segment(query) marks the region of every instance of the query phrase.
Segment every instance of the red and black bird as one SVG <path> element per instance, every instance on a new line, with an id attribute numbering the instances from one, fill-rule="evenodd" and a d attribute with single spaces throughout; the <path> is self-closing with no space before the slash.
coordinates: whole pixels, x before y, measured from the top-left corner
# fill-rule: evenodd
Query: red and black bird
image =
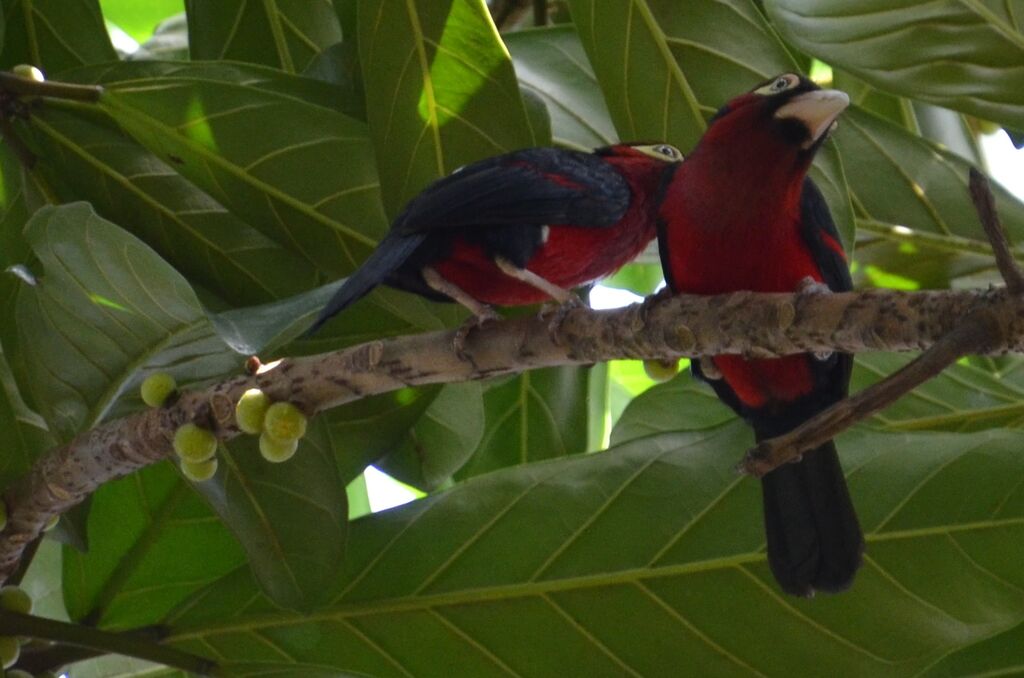
<path id="1" fill-rule="evenodd" d="M 576 300 L 571 288 L 605 277 L 636 257 L 655 236 L 658 201 L 683 155 L 668 144 L 619 144 L 598 149 L 592 153 L 546 148 L 521 150 L 469 164 L 432 184 L 408 203 L 370 257 L 340 287 L 308 332 L 313 332 L 329 319 L 383 283 L 436 300 L 460 302 L 482 320 L 495 317 L 489 305 L 517 306 L 552 300 L 564 303 Z"/>
<path id="2" fill-rule="evenodd" d="M 810 281 L 834 291 L 849 291 L 853 286 L 840 238 L 821 192 L 806 175 L 813 158 L 849 101 L 845 93 L 821 88 L 807 78 L 785 73 L 730 101 L 712 119 L 701 140 L 676 173 L 661 205 L 658 229 L 660 251 L 667 284 L 673 293 L 720 294 L 743 290 L 762 292 L 790 292 L 807 288 Z M 804 455 L 801 462 L 782 466 L 763 477 L 762 485 L 768 561 L 774 576 L 786 592 L 806 597 L 816 591 L 837 592 L 850 586 L 862 559 L 864 541 L 834 445 L 831 441 Z M 727 354 L 693 362 L 694 375 L 709 382 L 719 398 L 751 425 L 758 440 L 783 434 L 847 395 L 853 356 L 834 353 L 826 355 L 801 354 L 775 359 L 751 359 Z"/>

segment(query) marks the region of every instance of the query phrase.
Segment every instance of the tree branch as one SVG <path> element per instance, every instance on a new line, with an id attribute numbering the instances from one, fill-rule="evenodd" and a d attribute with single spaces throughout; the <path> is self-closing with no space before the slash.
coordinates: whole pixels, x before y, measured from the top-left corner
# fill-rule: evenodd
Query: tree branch
<path id="1" fill-rule="evenodd" d="M 960 326 L 968 313 L 986 311 L 990 320 L 985 329 L 986 354 L 1024 353 L 1024 301 L 1002 290 L 904 292 L 881 290 L 832 294 L 757 294 L 746 292 L 711 297 L 683 295 L 609 311 L 572 309 L 556 332 L 549 333 L 547 318 L 523 317 L 496 323 L 473 332 L 465 343 L 463 361 L 453 351 L 453 330 L 375 341 L 331 353 L 285 360 L 255 375 L 241 375 L 197 391 L 186 392 L 171 406 L 149 410 L 102 424 L 39 459 L 30 472 L 4 492 L 10 520 L 0 536 L 0 582 L 16 569 L 23 548 L 39 534 L 49 518 L 74 506 L 102 484 L 171 456 L 173 431 L 191 420 L 225 440 L 240 434 L 234 422 L 234 404 L 247 388 L 260 388 L 274 400 L 288 400 L 310 415 L 365 397 L 409 386 L 472 380 L 560 365 L 583 365 L 615 359 L 643 359 L 726 354 L 740 354 L 758 358 L 816 351 L 923 351 Z"/>

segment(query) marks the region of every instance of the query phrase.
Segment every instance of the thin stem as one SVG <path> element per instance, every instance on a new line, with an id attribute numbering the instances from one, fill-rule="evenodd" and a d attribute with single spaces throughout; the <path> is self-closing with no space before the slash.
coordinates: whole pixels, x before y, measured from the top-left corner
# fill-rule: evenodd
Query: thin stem
<path id="1" fill-rule="evenodd" d="M 218 666 L 214 661 L 161 645 L 150 639 L 131 633 L 116 633 L 35 616 L 0 610 L 0 635 L 13 635 L 26 636 L 99 651 L 105 654 L 113 653 L 154 662 L 196 674 L 213 676 L 219 674 Z"/>
<path id="2" fill-rule="evenodd" d="M 104 89 L 99 86 L 73 84 L 60 82 L 42 81 L 21 77 L 9 72 L 0 71 L 0 89 L 21 96 L 36 96 L 92 102 L 98 102 Z"/>
<path id="3" fill-rule="evenodd" d="M 832 406 L 816 415 L 788 433 L 763 441 L 749 451 L 737 466 L 737 472 L 760 477 L 786 463 L 798 460 L 803 453 L 815 449 L 850 427 L 882 410 L 924 382 L 936 376 L 961 357 L 979 350 L 1000 333 L 999 324 L 986 309 L 970 315 L 956 328 L 911 362 L 885 379 Z"/>
<path id="4" fill-rule="evenodd" d="M 987 178 L 973 166 L 970 170 L 969 191 L 983 228 L 991 244 L 998 268 L 1010 292 L 1017 295 L 1024 291 L 1024 273 L 1015 261 L 1006 232 L 1001 223 L 996 210 L 994 196 Z"/>

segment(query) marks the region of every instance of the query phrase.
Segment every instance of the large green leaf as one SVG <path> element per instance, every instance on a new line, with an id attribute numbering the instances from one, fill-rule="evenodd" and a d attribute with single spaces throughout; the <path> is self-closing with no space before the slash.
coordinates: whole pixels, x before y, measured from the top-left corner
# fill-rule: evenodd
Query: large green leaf
<path id="1" fill-rule="evenodd" d="M 290 661 L 372 675 L 675 675 L 681 666 L 698 675 L 802 675 L 809 666 L 825 666 L 839 675 L 913 675 L 949 654 L 1019 625 L 1024 618 L 1023 459 L 1019 453 L 1024 434 L 1018 432 L 885 434 L 859 431 L 839 441 L 868 540 L 867 561 L 851 591 L 804 601 L 780 594 L 765 564 L 757 482 L 736 477 L 731 468 L 750 437 L 739 422 L 701 432 L 663 434 L 640 439 L 606 453 L 511 469 L 474 480 L 446 493 L 355 522 L 352 529 L 345 590 L 332 606 L 312 619 L 281 613 L 249 598 L 237 577 L 225 578 L 168 619 L 174 643 L 200 653 L 214 646 L 222 661 Z"/>
<path id="2" fill-rule="evenodd" d="M 225 2 L 221 0 L 186 0 L 189 29 L 189 42 L 192 58 L 196 60 L 229 60 L 263 64 L 293 74 L 302 72 L 314 57 L 325 48 L 341 41 L 341 25 L 330 0 L 289 0 Z"/>
<path id="3" fill-rule="evenodd" d="M 921 0 L 765 0 L 766 10 L 784 36 L 799 48 L 834 65 L 841 66 L 882 89 L 956 109 L 1017 128 L 1024 127 L 1024 38 L 1019 9 L 1012 3 L 975 0 L 944 2 Z"/>
<path id="4" fill-rule="evenodd" d="M 834 140 L 849 170 L 847 176 L 857 215 L 858 232 L 866 237 L 858 245 L 857 258 L 862 266 L 875 266 L 915 281 L 924 288 L 948 286 L 950 280 L 993 270 L 990 247 L 981 227 L 967 189 L 969 163 L 961 157 L 924 139 L 910 134 L 903 128 L 865 112 L 854 109 L 844 115 Z M 993 184 L 1000 216 L 1013 241 L 1024 239 L 1024 205 L 998 184 Z"/>
<path id="5" fill-rule="evenodd" d="M 367 114 L 375 146 L 387 211 L 392 216 L 425 185 L 468 162 L 523 147 L 546 144 L 548 140 L 533 137 L 509 56 L 499 37 L 483 0 L 411 0 L 401 3 L 382 0 L 368 0 L 359 4 L 358 18 L 360 59 L 366 92 Z"/>
<path id="6" fill-rule="evenodd" d="M 485 412 L 482 386 L 478 381 L 445 385 L 396 449 L 374 465 L 400 481 L 427 491 L 433 490 L 450 481 L 453 474 L 463 466 L 478 447 L 484 435 L 485 427 Z"/>
<path id="7" fill-rule="evenodd" d="M 9 69 L 16 64 L 28 63 L 38 66 L 51 75 L 80 65 L 115 60 L 116 55 L 108 36 L 97 0 L 3 0 L 1 5 L 4 16 L 5 37 L 0 54 L 0 68 Z"/>
<path id="8" fill-rule="evenodd" d="M 94 496 L 89 518 L 89 551 L 85 554 L 66 546 L 63 551 L 64 597 L 71 618 L 110 628 L 130 628 L 156 623 L 169 611 L 198 590 L 242 565 L 245 557 L 234 539 L 169 463 L 163 463 L 102 487 Z"/>
<path id="9" fill-rule="evenodd" d="M 65 206 L 41 208 L 26 226 L 26 238 L 41 264 L 35 285 L 23 284 L 18 296 L 17 314 L 21 351 L 33 398 L 54 434 L 65 440 L 82 429 L 90 428 L 110 414 L 115 404 L 153 369 L 172 372 L 181 384 L 218 376 L 237 369 L 239 357 L 217 336 L 187 282 L 145 245 L 97 215 L 84 202 Z M 129 407 L 138 405 L 132 392 Z"/>
<path id="10" fill-rule="evenodd" d="M 317 274 L 303 257 L 279 245 L 233 216 L 210 196 L 187 181 L 167 162 L 113 128 L 80 114 L 47 108 L 31 119 L 40 153 L 39 167 L 76 198 L 89 200 L 101 215 L 123 225 L 158 252 L 191 280 L 234 305 L 253 304 L 293 295 L 316 285 Z"/>
<path id="11" fill-rule="evenodd" d="M 582 368 L 562 367 L 531 371 L 490 386 L 484 394 L 484 431 L 478 447 L 469 460 L 456 474 L 456 478 L 464 479 L 497 469 L 547 459 L 584 453 L 587 449 L 587 371 Z"/>
<path id="12" fill-rule="evenodd" d="M 210 481 L 196 487 L 241 542 L 255 576 L 266 593 L 276 604 L 289 609 L 309 611 L 328 601 L 341 568 L 348 523 L 347 497 L 344 483 L 340 481 L 325 421 L 317 420 L 312 423 L 295 456 L 285 463 L 271 464 L 260 456 L 257 436 L 240 436 L 221 448 L 218 474 Z"/>
<path id="13" fill-rule="evenodd" d="M 78 80 L 101 82 L 106 89 L 99 105 L 137 140 L 237 216 L 282 245 L 298 253 L 323 274 L 337 277 L 353 270 L 384 230 L 373 155 L 365 124 L 332 109 L 336 89 L 328 84 L 255 66 L 215 64 L 189 64 L 141 61 L 74 73 Z"/>
<path id="14" fill-rule="evenodd" d="M 520 84 L 525 90 L 534 92 L 544 101 L 550 113 L 552 126 L 552 141 L 558 145 L 586 151 L 613 143 L 617 137 L 592 69 L 575 30 L 570 25 L 520 31 L 504 35 L 504 39 L 511 54 Z"/>

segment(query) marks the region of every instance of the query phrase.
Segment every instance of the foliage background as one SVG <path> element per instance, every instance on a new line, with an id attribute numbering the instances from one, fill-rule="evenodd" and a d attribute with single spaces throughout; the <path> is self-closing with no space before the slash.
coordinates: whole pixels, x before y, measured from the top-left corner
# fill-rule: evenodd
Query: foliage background
<path id="1" fill-rule="evenodd" d="M 183 384 L 201 384 L 238 371 L 243 356 L 309 353 L 457 323 L 460 311 L 382 289 L 312 340 L 294 339 L 340 278 L 363 259 L 405 201 L 432 180 L 473 159 L 535 144 L 587 149 L 621 139 L 659 139 L 690 149 L 723 101 L 782 70 L 810 71 L 850 93 L 855 102 L 813 169 L 851 250 L 858 285 L 938 288 L 989 284 L 998 280 L 964 187 L 982 129 L 1024 130 L 1024 9 L 1013 0 L 715 0 L 552 3 L 554 25 L 532 29 L 530 13 L 494 2 L 500 35 L 483 0 L 278 0 L 252 1 L 2 0 L 0 68 L 32 62 L 53 80 L 104 85 L 100 102 L 37 101 L 3 133 L 14 140 L 0 150 L 0 344 L 0 486 L 13 482 L 48 448 L 97 423 L 141 408 L 136 387 L 153 370 L 171 371 Z M 797 601 L 779 594 L 765 566 L 756 483 L 735 478 L 731 466 L 750 441 L 748 431 L 686 373 L 653 388 L 635 363 L 547 370 L 492 382 L 398 391 L 319 416 L 296 459 L 278 467 L 263 463 L 247 439 L 227 444 L 216 480 L 194 488 L 168 462 L 107 486 L 61 521 L 57 542 L 45 540 L 24 580 L 43 614 L 111 630 L 161 626 L 172 645 L 218 660 L 233 673 L 401 675 L 783 675 L 816 670 L 869 675 L 1005 675 L 1024 668 L 1024 415 L 1021 359 L 968 359 L 839 441 L 868 543 L 867 561 L 852 592 Z M 370 462 L 428 495 L 401 508 L 371 515 L 362 472 Z M 101 676 L 165 671 L 107 657 L 76 665 L 71 675 Z M 661 280 L 652 255 L 609 282 L 645 294 Z M 905 356 L 860 355 L 855 389 L 893 371 Z M 999 207 L 1013 240 L 1024 233 L 1024 205 L 1000 190 Z M 143 42 L 131 53 L 114 49 L 125 33 Z M 31 170 L 18 161 L 16 146 L 38 158 Z"/>

